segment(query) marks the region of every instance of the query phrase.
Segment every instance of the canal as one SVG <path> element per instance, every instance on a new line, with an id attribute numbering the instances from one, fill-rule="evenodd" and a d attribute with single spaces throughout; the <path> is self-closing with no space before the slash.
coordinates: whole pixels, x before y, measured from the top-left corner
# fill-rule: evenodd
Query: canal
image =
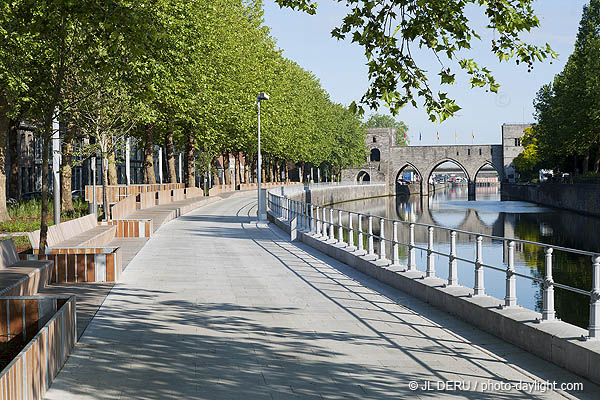
<path id="1" fill-rule="evenodd" d="M 336 209 L 366 213 L 392 219 L 429 224 L 501 237 L 515 238 L 590 251 L 600 251 L 600 219 L 571 212 L 519 201 L 501 201 L 499 186 L 477 187 L 477 201 L 467 201 L 467 185 L 456 185 L 436 190 L 434 196 L 424 197 L 417 195 L 373 198 L 335 204 Z M 553 277 L 555 282 L 590 291 L 592 284 L 591 257 L 555 251 L 553 255 Z M 589 296 L 555 288 L 555 305 L 558 318 L 570 323 L 587 329 L 589 320 Z M 540 279 L 544 279 L 544 248 L 536 246 L 517 243 L 515 254 L 515 272 Z M 542 283 L 517 276 L 517 303 L 523 307 L 539 311 L 542 307 Z M 506 269 L 507 247 L 504 241 L 485 239 L 483 243 L 483 263 Z M 505 299 L 505 272 L 485 268 L 485 293 L 500 299 Z M 457 256 L 475 260 L 476 236 L 458 233 L 457 238 Z M 458 261 L 458 278 L 461 285 L 474 287 L 474 264 Z M 448 258 L 440 255 L 435 255 L 436 275 L 446 280 L 448 273 Z M 444 253 L 449 253 L 448 235 L 436 231 L 433 248 Z M 426 227 L 417 226 L 415 232 L 416 246 L 426 247 L 427 237 Z M 426 266 L 426 251 L 416 250 L 417 269 L 424 271 Z M 408 230 L 406 225 L 399 225 L 399 242 L 408 243 Z M 407 247 L 399 247 L 400 262 L 407 263 Z M 390 237 L 391 227 L 385 225 L 386 237 Z M 378 234 L 378 228 L 375 224 L 374 234 Z M 391 252 L 391 244 L 386 253 Z"/>

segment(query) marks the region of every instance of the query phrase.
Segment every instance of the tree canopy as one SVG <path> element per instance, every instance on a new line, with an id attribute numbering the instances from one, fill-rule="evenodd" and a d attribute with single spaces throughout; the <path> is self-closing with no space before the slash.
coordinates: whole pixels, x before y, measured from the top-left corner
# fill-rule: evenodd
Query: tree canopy
<path id="1" fill-rule="evenodd" d="M 540 46 L 522 41 L 521 34 L 538 27 L 540 23 L 533 9 L 534 0 L 497 0 L 493 1 L 475 0 L 418 1 L 410 0 L 387 0 L 379 2 L 368 0 L 337 0 L 347 5 L 347 14 L 331 33 L 333 37 L 340 39 L 348 38 L 362 47 L 367 60 L 370 85 L 358 105 L 354 103 L 352 108 L 362 111 L 365 106 L 376 110 L 381 103 L 387 104 L 394 114 L 407 103 L 417 107 L 419 99 L 432 121 L 442 121 L 454 115 L 461 108 L 444 90 L 444 85 L 453 85 L 456 80 L 456 70 L 461 70 L 468 75 L 471 86 L 481 88 L 491 92 L 497 92 L 499 86 L 489 68 L 479 63 L 470 54 L 472 42 L 481 39 L 481 31 L 477 31 L 467 12 L 467 8 L 482 13 L 487 23 L 486 28 L 495 32 L 494 38 L 490 43 L 490 51 L 501 61 L 515 60 L 517 64 L 522 63 L 530 71 L 536 61 L 557 56 L 547 43 Z M 434 81 L 415 56 L 419 48 L 439 61 L 438 83 Z M 313 14 L 317 12 L 317 3 L 311 0 L 276 0 L 279 5 Z"/>
<path id="2" fill-rule="evenodd" d="M 590 169 L 600 173 L 600 0 L 591 0 L 589 5 L 584 7 L 573 54 L 569 58 L 562 72 L 556 75 L 553 81 L 543 86 L 538 92 L 534 101 L 536 124 L 533 128 L 530 141 L 539 151 L 539 161 L 543 167 L 559 168 L 586 173 Z M 589 162 L 594 159 L 593 168 L 589 168 Z"/>
<path id="3" fill-rule="evenodd" d="M 268 92 L 272 98 L 263 105 L 263 150 L 268 159 L 269 174 L 290 162 L 308 163 L 317 166 L 324 163 L 336 170 L 361 163 L 365 155 L 364 130 L 359 119 L 344 106 L 334 103 L 314 75 L 282 55 L 264 22 L 261 0 L 83 0 L 76 2 L 64 0 L 7 0 L 0 7 L 0 126 L 5 134 L 8 118 L 15 118 L 33 123 L 38 137 L 44 144 L 41 170 L 48 171 L 49 141 L 54 132 L 52 123 L 57 119 L 64 125 L 74 126 L 82 137 L 92 138 L 102 157 L 107 158 L 114 147 L 108 140 L 126 135 L 129 131 L 144 144 L 145 182 L 154 182 L 153 153 L 154 143 L 167 143 L 172 159 L 173 147 L 186 148 L 186 163 L 194 170 L 196 152 L 202 152 L 204 161 L 225 154 L 246 154 L 248 167 L 256 156 L 257 119 L 255 102 L 258 92 Z M 42 173 L 42 237 L 46 231 L 48 180 L 46 173 Z"/>

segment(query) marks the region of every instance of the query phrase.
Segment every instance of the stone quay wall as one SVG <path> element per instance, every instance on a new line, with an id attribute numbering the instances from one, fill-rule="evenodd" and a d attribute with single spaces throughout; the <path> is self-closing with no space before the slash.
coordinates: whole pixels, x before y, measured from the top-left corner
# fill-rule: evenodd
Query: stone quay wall
<path id="1" fill-rule="evenodd" d="M 374 183 L 372 184 L 311 184 L 287 186 L 273 189 L 268 189 L 270 193 L 287 196 L 288 198 L 318 205 L 325 205 L 360 199 L 384 196 L 388 195 L 387 185 L 383 183 Z"/>
<path id="2" fill-rule="evenodd" d="M 502 183 L 502 194 L 503 200 L 517 200 L 533 202 L 539 204 L 578 212 L 596 216 L 600 216 L 600 185 L 592 184 L 572 184 L 550 183 L 535 184 L 529 183 Z"/>

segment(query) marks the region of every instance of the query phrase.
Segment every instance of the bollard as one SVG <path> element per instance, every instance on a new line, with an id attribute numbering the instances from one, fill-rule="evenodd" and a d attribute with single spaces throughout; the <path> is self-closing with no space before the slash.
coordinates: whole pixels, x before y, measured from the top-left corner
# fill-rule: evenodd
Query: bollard
<path id="1" fill-rule="evenodd" d="M 368 229 L 367 233 L 368 249 L 367 248 L 369 256 L 374 254 L 374 249 L 373 232 L 372 228 L 373 226 L 372 222 L 373 220 L 372 215 L 368 214 L 368 225 L 367 229 Z"/>
<path id="2" fill-rule="evenodd" d="M 476 255 L 475 272 L 474 295 L 476 296 L 485 295 L 484 282 L 484 273 L 482 263 L 483 263 L 482 256 L 482 243 L 483 239 L 482 236 L 477 236 L 476 241 Z"/>
<path id="3" fill-rule="evenodd" d="M 409 235 L 408 258 L 408 270 L 416 270 L 416 251 L 414 247 L 415 247 L 415 224 L 411 223 L 410 225 L 409 223 Z"/>
<path id="4" fill-rule="evenodd" d="M 311 227 L 310 212 L 310 205 L 307 203 L 303 203 L 304 205 L 304 227 L 305 231 L 310 231 Z"/>
<path id="5" fill-rule="evenodd" d="M 349 247 L 354 248 L 354 239 L 353 218 L 353 214 L 354 213 L 350 212 L 348 214 L 349 221 L 348 234 L 348 243 Z"/>
<path id="6" fill-rule="evenodd" d="M 380 232 L 379 253 L 379 257 L 377 257 L 381 260 L 386 258 L 385 243 L 384 223 L 385 224 L 384 218 L 379 218 L 380 224 Z"/>
<path id="7" fill-rule="evenodd" d="M 508 259 L 506 275 L 506 286 L 505 307 L 513 307 L 517 305 L 516 292 L 516 279 L 514 275 L 515 270 L 514 267 L 514 250 L 515 244 L 512 240 L 508 244 Z"/>
<path id="8" fill-rule="evenodd" d="M 308 207 L 309 207 L 307 203 L 302 202 L 303 212 L 303 230 L 305 231 L 309 231 L 310 229 L 309 211 Z"/>
<path id="9" fill-rule="evenodd" d="M 320 236 L 321 232 L 321 228 L 320 211 L 320 207 L 318 206 L 316 206 L 316 210 L 315 212 L 316 216 L 315 233 L 316 236 Z"/>
<path id="10" fill-rule="evenodd" d="M 433 250 L 434 236 L 434 227 L 428 227 L 428 239 L 427 260 L 426 277 L 435 277 L 435 262 Z"/>
<path id="11" fill-rule="evenodd" d="M 338 243 L 344 243 L 343 238 L 343 234 L 342 215 L 342 211 L 340 210 L 338 210 Z"/>
<path id="12" fill-rule="evenodd" d="M 290 205 L 290 201 L 286 196 L 285 198 L 285 220 L 288 221 L 289 221 L 290 217 L 290 211 L 289 209 Z"/>
<path id="13" fill-rule="evenodd" d="M 358 227 L 357 225 L 358 233 L 358 238 L 357 236 L 358 244 L 358 250 L 360 251 L 364 251 L 363 235 L 362 230 L 362 216 L 361 214 L 357 214 L 358 218 Z"/>
<path id="14" fill-rule="evenodd" d="M 450 236 L 450 248 L 449 261 L 448 286 L 457 286 L 458 284 L 457 270 L 456 251 L 456 238 L 457 234 L 455 231 L 451 231 Z"/>
<path id="15" fill-rule="evenodd" d="M 592 258 L 593 268 L 593 282 L 590 302 L 589 335 L 589 339 L 600 339 L 600 256 L 596 256 Z"/>
<path id="16" fill-rule="evenodd" d="M 554 298 L 554 284 L 552 274 L 552 255 L 553 249 L 549 247 L 545 251 L 545 277 L 543 285 L 543 300 L 542 317 L 542 321 L 551 321 L 555 319 Z"/>
<path id="17" fill-rule="evenodd" d="M 324 239 L 326 240 L 328 239 L 327 216 L 327 210 L 324 206 L 323 208 L 323 213 L 322 217 L 323 223 L 323 230 L 322 234 Z"/>
<path id="18" fill-rule="evenodd" d="M 398 223 L 397 221 L 393 221 L 392 230 L 392 253 L 391 257 L 392 265 L 397 265 L 399 264 L 398 253 L 399 248 L 398 243 Z"/>
<path id="19" fill-rule="evenodd" d="M 329 238 L 334 240 L 335 238 L 335 229 L 334 214 L 334 210 L 332 207 L 329 211 L 329 222 L 330 220 L 329 229 Z"/>
<path id="20" fill-rule="evenodd" d="M 282 198 L 280 197 L 278 197 L 277 200 L 278 214 L 279 218 L 282 218 L 283 214 L 282 205 Z"/>
<path id="21" fill-rule="evenodd" d="M 297 220 L 296 218 L 292 218 L 290 222 L 290 241 L 296 241 L 297 239 Z"/>

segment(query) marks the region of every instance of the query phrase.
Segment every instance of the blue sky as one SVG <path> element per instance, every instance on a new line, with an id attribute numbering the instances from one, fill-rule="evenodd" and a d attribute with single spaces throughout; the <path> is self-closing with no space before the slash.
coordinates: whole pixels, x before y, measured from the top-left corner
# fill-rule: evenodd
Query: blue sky
<path id="1" fill-rule="evenodd" d="M 525 37 L 537 44 L 549 43 L 560 56 L 556 61 L 536 64 L 532 72 L 528 74 L 526 66 L 516 66 L 514 61 L 499 63 L 488 49 L 493 33 L 482 31 L 482 41 L 474 43 L 470 56 L 491 69 L 501 86 L 498 94 L 491 94 L 479 89 L 470 89 L 467 79 L 457 73 L 457 84 L 444 88 L 462 108 L 457 117 L 438 124 L 431 123 L 423 109 L 403 108 L 397 117 L 408 124 L 411 144 L 469 144 L 473 143 L 486 144 L 500 143 L 502 123 L 533 122 L 533 98 L 542 85 L 551 81 L 562 69 L 572 51 L 583 6 L 588 0 L 538 0 L 534 5 L 542 26 Z M 361 47 L 348 41 L 341 41 L 331 38 L 330 32 L 346 14 L 345 2 L 339 3 L 333 0 L 321 0 L 316 16 L 311 16 L 279 7 L 273 0 L 265 0 L 265 22 L 270 28 L 285 56 L 297 62 L 304 68 L 313 72 L 334 101 L 347 105 L 354 100 L 359 101 L 368 85 L 366 61 Z M 432 57 L 417 55 L 419 61 L 430 73 L 431 81 L 438 81 L 439 66 Z M 472 8 L 467 12 L 475 27 L 481 27 L 485 20 L 479 10 Z M 388 113 L 383 106 L 378 112 Z M 441 138 L 438 143 L 436 132 Z M 472 130 L 476 136 L 472 140 Z M 422 142 L 418 141 L 422 132 Z"/>

